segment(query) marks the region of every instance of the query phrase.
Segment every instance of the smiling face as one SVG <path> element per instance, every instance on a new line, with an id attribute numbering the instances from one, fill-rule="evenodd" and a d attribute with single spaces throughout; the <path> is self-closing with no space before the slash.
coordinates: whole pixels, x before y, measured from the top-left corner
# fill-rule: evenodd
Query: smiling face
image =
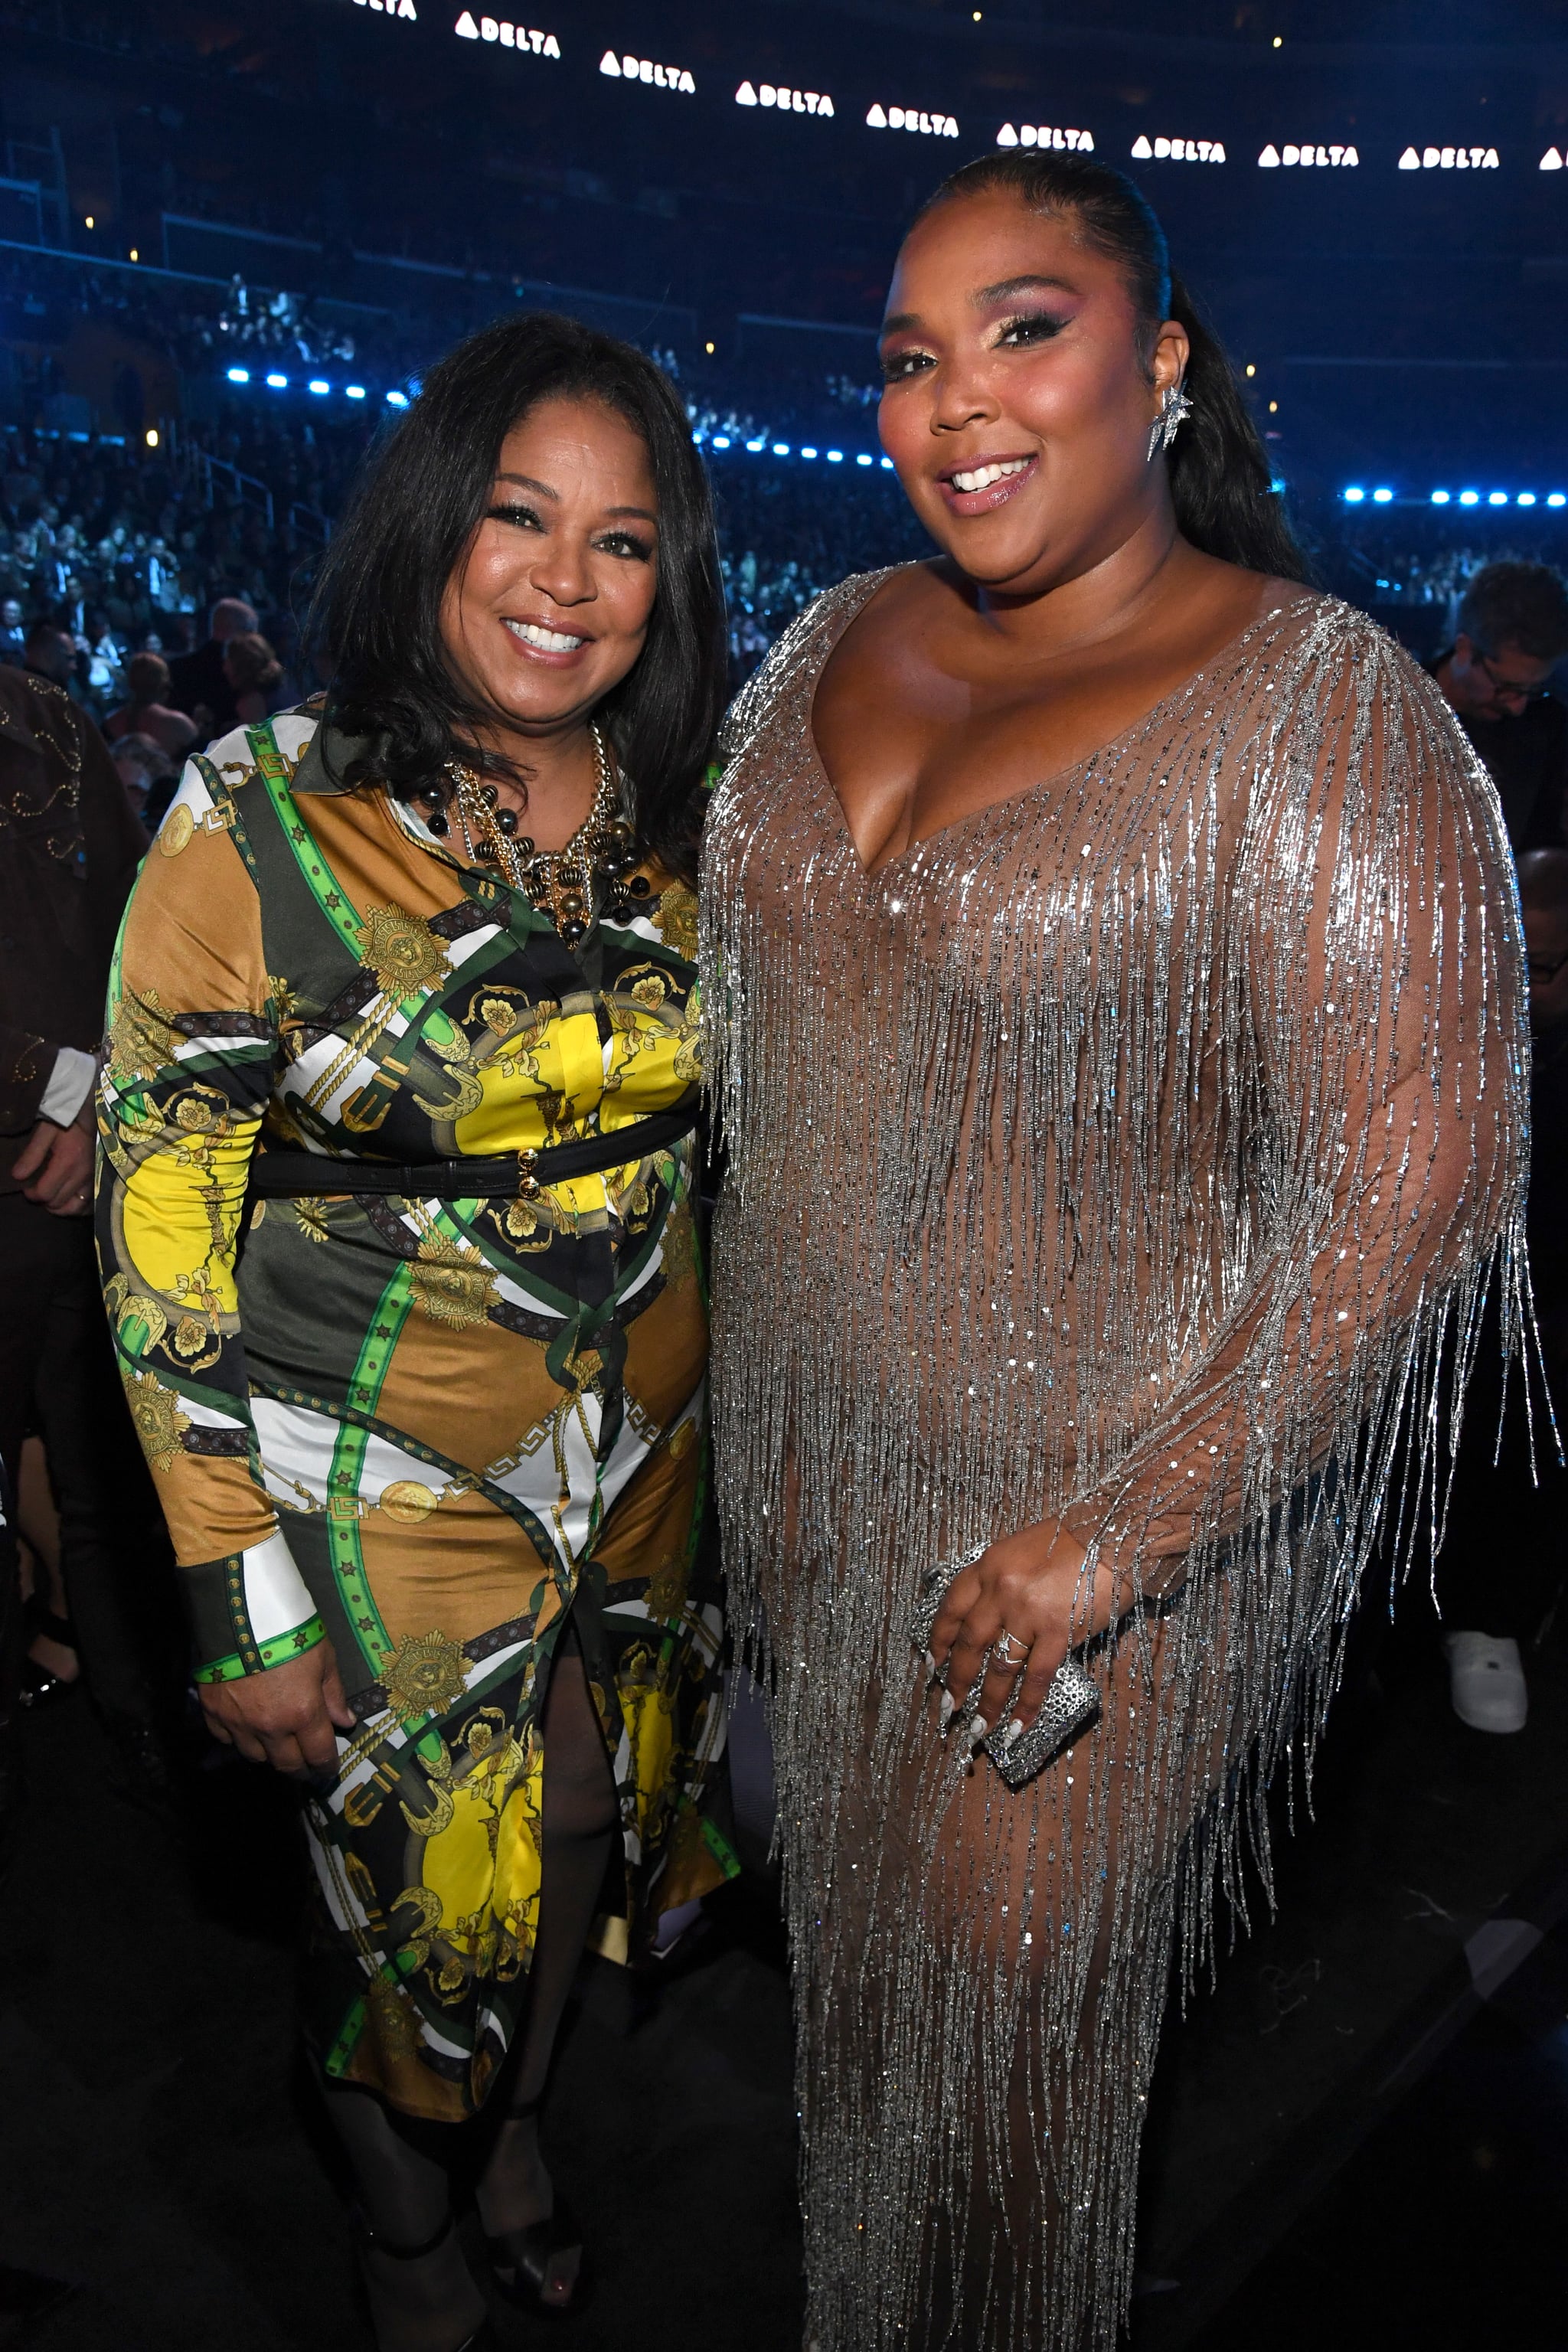
<path id="1" fill-rule="evenodd" d="M 1079 240 L 1072 215 L 1039 215 L 1010 192 L 988 192 L 944 202 L 917 223 L 899 255 L 882 335 L 881 438 L 920 520 L 970 578 L 993 593 L 1031 597 L 1101 562 L 1169 501 L 1164 465 L 1148 462 L 1148 439 L 1165 389 L 1180 383 L 1189 352 L 1181 326 L 1164 321 L 1147 357 L 1123 268 Z"/>
<path id="2" fill-rule="evenodd" d="M 658 528 L 656 494 L 648 449 L 630 423 L 595 399 L 563 397 L 542 403 L 508 432 L 486 512 L 447 585 L 440 614 L 443 643 L 455 675 L 476 701 L 494 711 L 501 731 L 546 735 L 581 723 L 633 667 L 644 646 L 657 593 Z"/>

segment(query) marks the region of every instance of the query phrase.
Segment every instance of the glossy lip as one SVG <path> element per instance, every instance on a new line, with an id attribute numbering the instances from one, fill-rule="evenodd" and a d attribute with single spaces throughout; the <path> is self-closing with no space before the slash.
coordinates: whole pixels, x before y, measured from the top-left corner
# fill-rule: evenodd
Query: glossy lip
<path id="1" fill-rule="evenodd" d="M 959 517 L 978 517 L 997 509 L 1034 478 L 1038 466 L 1037 452 L 996 452 L 956 461 L 938 478 L 938 486 L 951 512 Z M 986 465 L 1013 463 L 1025 458 L 1023 470 L 1006 477 L 980 491 L 960 492 L 951 478 L 955 471 L 974 471 Z"/>
<path id="2" fill-rule="evenodd" d="M 596 638 L 578 626 L 567 627 L 558 621 L 547 620 L 540 615 L 502 615 L 502 625 L 511 645 L 520 656 L 533 662 L 558 668 L 569 667 L 581 662 L 594 646 Z M 579 635 L 584 640 L 576 648 L 568 650 L 547 650 L 530 644 L 516 634 L 521 626 L 530 626 L 550 631 L 554 634 Z"/>

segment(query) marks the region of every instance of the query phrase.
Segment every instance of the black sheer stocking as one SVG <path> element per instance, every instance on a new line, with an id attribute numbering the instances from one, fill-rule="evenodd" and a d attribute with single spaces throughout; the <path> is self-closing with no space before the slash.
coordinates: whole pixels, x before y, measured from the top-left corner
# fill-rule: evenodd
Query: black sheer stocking
<path id="1" fill-rule="evenodd" d="M 543 2093 L 559 2025 L 598 1901 L 618 1820 L 616 1795 L 605 1739 L 575 1638 L 569 1632 L 554 1661 L 542 1722 L 545 1753 L 542 1829 L 542 1868 L 539 1930 L 530 1972 L 528 2006 L 505 2107 L 477 2193 L 481 2217 L 492 2236 L 521 2229 L 550 2217 L 554 2192 L 540 2150 L 537 2110 Z"/>
<path id="2" fill-rule="evenodd" d="M 455 2230 L 446 2228 L 450 2217 L 446 2126 L 421 2125 L 390 2112 L 370 2092 L 335 2085 L 325 2090 L 328 2112 L 351 2161 L 368 2240 L 363 2248 L 363 2269 L 379 2352 L 458 2352 L 485 2317 L 486 2302 L 466 2265 Z M 410 2260 L 407 2256 L 434 2240 L 429 2252 Z"/>

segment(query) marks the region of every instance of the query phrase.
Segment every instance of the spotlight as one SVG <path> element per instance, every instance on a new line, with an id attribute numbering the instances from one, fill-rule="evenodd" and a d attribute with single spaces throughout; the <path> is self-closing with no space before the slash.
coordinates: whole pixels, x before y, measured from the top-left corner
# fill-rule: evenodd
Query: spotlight
<path id="1" fill-rule="evenodd" d="M 789 445 L 775 442 L 772 446 L 773 455 L 787 457 L 791 453 Z"/>
<path id="2" fill-rule="evenodd" d="M 1568 503 L 1568 498 L 1562 492 L 1555 492 L 1547 495 L 1546 503 L 1550 508 L 1560 509 Z"/>
<path id="3" fill-rule="evenodd" d="M 1521 507 L 1533 507 L 1537 501 L 1536 493 L 1525 491 L 1518 494 L 1516 503 Z"/>
<path id="4" fill-rule="evenodd" d="M 268 387 L 274 389 L 283 389 L 288 387 L 289 380 L 286 374 L 274 372 L 267 374 L 265 381 Z"/>
<path id="5" fill-rule="evenodd" d="M 407 395 L 400 390 L 393 389 L 388 391 L 385 396 L 387 404 L 398 409 L 405 409 L 408 404 Z"/>
<path id="6" fill-rule="evenodd" d="M 1499 490 L 1495 490 L 1488 495 L 1488 504 L 1494 507 L 1505 506 L 1509 501 L 1508 493 Z"/>
<path id="7" fill-rule="evenodd" d="M 1435 489 L 1431 494 L 1431 503 L 1437 505 L 1445 505 L 1450 502 L 1450 493 L 1446 489 Z"/>
<path id="8" fill-rule="evenodd" d="M 881 468 L 885 470 L 893 470 L 893 461 L 888 456 L 883 456 L 879 460 Z"/>
<path id="9" fill-rule="evenodd" d="M 1354 504 L 1363 502 L 1366 494 L 1363 488 L 1352 486 L 1346 488 L 1343 493 L 1345 502 Z"/>
<path id="10" fill-rule="evenodd" d="M 366 396 L 366 388 L 361 385 L 350 384 L 345 387 L 345 396 L 352 400 L 363 400 Z"/>
<path id="11" fill-rule="evenodd" d="M 708 355 L 713 355 L 715 349 L 715 344 L 711 341 L 707 341 L 704 346 L 705 352 Z"/>
<path id="12" fill-rule="evenodd" d="M 309 382 L 307 389 L 310 393 L 318 396 L 329 394 L 331 387 L 327 381 L 321 379 L 313 379 Z"/>
<path id="13" fill-rule="evenodd" d="M 1459 492 L 1459 503 L 1468 507 L 1475 507 L 1479 501 L 1479 493 L 1473 489 L 1468 489 Z"/>
<path id="14" fill-rule="evenodd" d="M 237 384 L 248 383 L 250 380 L 249 371 L 244 367 L 233 366 L 226 371 L 227 380 Z"/>
<path id="15" fill-rule="evenodd" d="M 858 453 L 856 461 L 859 467 L 869 467 L 873 465 L 874 461 L 870 455 L 863 453 Z"/>
<path id="16" fill-rule="evenodd" d="M 1247 362 L 1245 369 L 1245 374 L 1249 379 L 1255 377 L 1257 371 L 1254 363 Z"/>
<path id="17" fill-rule="evenodd" d="M 1383 504 L 1392 502 L 1394 494 L 1391 488 L 1384 487 L 1375 488 L 1373 493 L 1373 502 Z"/>
<path id="18" fill-rule="evenodd" d="M 129 254 L 130 260 L 133 263 L 139 263 L 139 249 L 134 247 L 130 249 Z"/>
<path id="19" fill-rule="evenodd" d="M 799 452 L 803 459 L 815 459 L 819 454 L 815 446 L 803 446 Z"/>
<path id="20" fill-rule="evenodd" d="M 726 436 L 714 436 L 711 446 L 716 449 L 728 450 L 731 445 L 730 437 Z"/>
<path id="21" fill-rule="evenodd" d="M 745 446 L 749 452 L 759 453 L 763 451 L 765 446 L 765 441 L 760 437 L 746 440 Z"/>
<path id="22" fill-rule="evenodd" d="M 156 449 L 160 443 L 160 435 L 158 429 L 154 427 L 151 427 L 146 430 L 144 436 L 145 446 L 152 449 Z"/>
<path id="23" fill-rule="evenodd" d="M 841 450 L 830 449 L 826 452 L 827 462 L 836 464 L 843 462 L 844 454 Z"/>

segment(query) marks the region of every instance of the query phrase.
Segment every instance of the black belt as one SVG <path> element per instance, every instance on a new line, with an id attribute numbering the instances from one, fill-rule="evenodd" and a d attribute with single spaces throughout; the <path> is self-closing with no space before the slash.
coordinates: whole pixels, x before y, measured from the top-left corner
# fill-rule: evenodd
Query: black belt
<path id="1" fill-rule="evenodd" d="M 553 1183 L 630 1164 L 675 1143 L 695 1129 L 699 1109 L 695 1103 L 637 1119 L 612 1132 L 514 1153 L 401 1165 L 370 1160 L 341 1159 L 304 1151 L 264 1150 L 251 1160 L 248 1197 L 258 1199 L 374 1194 L 416 1199 L 525 1198 Z"/>

